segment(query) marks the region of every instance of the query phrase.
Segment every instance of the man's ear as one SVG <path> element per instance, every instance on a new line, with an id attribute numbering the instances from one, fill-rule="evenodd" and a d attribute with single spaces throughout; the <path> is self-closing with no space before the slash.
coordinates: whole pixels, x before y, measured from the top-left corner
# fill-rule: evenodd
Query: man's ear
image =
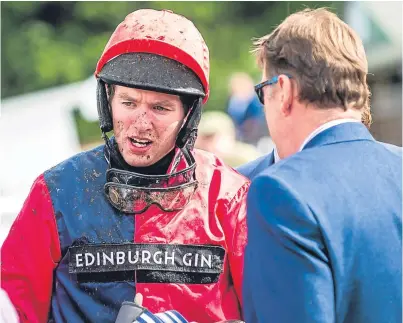
<path id="1" fill-rule="evenodd" d="M 278 82 L 280 90 L 280 109 L 284 116 L 288 116 L 291 113 L 292 109 L 292 105 L 294 98 L 294 91 L 293 84 L 289 77 L 285 75 L 280 75 L 278 79 Z"/>

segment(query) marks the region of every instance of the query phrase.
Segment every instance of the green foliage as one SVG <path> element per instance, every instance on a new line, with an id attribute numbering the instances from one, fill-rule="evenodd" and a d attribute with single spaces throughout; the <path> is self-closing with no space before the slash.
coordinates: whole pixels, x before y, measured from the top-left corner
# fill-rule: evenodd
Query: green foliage
<path id="1" fill-rule="evenodd" d="M 289 14 L 305 7 L 329 7 L 340 13 L 343 2 L 226 2 L 222 1 L 198 2 L 156 2 L 152 1 L 136 2 L 84 2 L 61 2 L 1 2 L 1 44 L 2 48 L 1 63 L 1 97 L 3 98 L 50 87 L 86 79 L 94 72 L 96 64 L 112 32 L 128 13 L 140 8 L 170 9 L 191 19 L 203 35 L 210 50 L 211 70 L 210 78 L 211 94 L 207 109 L 224 110 L 228 94 L 228 81 L 231 74 L 238 71 L 248 72 L 258 82 L 260 73 L 250 52 L 252 38 L 262 36 L 268 33 Z M 79 127 L 88 125 L 79 123 Z M 84 135 L 85 138 L 92 135 Z"/>

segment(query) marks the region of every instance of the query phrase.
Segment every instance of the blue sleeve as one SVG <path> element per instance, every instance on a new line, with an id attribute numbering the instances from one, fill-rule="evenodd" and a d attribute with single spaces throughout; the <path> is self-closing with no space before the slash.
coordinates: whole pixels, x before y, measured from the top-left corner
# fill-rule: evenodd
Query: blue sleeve
<path id="1" fill-rule="evenodd" d="M 295 322 L 299 323 L 310 322 L 330 323 L 335 321 L 334 296 L 334 289 L 330 266 L 317 221 L 309 207 L 303 201 L 300 196 L 287 185 L 279 180 L 263 173 L 253 181 L 249 191 L 247 205 L 248 242 L 245 252 L 244 279 L 243 292 L 245 321 L 249 323 L 260 322 L 280 323 Z"/>
<path id="2" fill-rule="evenodd" d="M 266 156 L 262 156 L 264 157 L 260 157 L 257 159 L 247 163 L 239 166 L 235 168 L 238 172 L 249 179 L 252 179 L 252 175 L 256 170 L 260 163 Z"/>

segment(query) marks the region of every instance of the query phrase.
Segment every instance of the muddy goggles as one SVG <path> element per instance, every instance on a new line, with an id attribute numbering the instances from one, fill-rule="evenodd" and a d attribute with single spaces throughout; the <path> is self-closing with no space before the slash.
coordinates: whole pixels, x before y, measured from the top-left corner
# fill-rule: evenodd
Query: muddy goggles
<path id="1" fill-rule="evenodd" d="M 185 158 L 189 166 L 183 170 L 164 175 L 151 175 L 141 174 L 113 168 L 108 169 L 106 174 L 107 182 L 104 187 L 105 193 L 108 199 L 113 206 L 124 213 L 132 213 L 137 214 L 146 211 L 153 203 L 164 211 L 169 212 L 178 211 L 184 208 L 188 204 L 192 197 L 198 186 L 198 182 L 195 178 L 195 170 L 196 164 L 191 152 L 183 151 Z"/>

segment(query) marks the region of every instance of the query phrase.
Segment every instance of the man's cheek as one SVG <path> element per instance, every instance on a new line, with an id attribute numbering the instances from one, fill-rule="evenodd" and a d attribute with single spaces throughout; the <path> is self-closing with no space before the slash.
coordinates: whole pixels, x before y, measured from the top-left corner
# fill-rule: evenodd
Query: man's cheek
<path id="1" fill-rule="evenodd" d="M 115 119 L 114 126 L 114 133 L 115 137 L 119 137 L 123 132 L 124 128 L 124 123 L 122 121 L 116 120 Z"/>
<path id="2" fill-rule="evenodd" d="M 176 121 L 167 125 L 164 129 L 160 131 L 160 137 L 169 139 L 173 137 L 176 138 L 176 137 L 180 130 L 182 123 L 181 121 Z"/>
<path id="3" fill-rule="evenodd" d="M 178 132 L 182 124 L 182 121 L 175 121 L 171 123 L 166 127 L 166 132 L 172 133 L 177 132 Z"/>

